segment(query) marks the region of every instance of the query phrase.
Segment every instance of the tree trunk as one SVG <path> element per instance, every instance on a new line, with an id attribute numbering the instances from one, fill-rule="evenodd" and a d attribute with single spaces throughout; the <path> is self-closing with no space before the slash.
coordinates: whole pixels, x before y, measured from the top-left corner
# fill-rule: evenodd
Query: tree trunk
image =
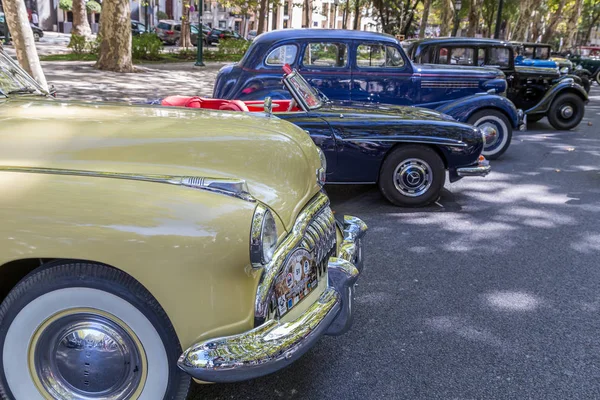
<path id="1" fill-rule="evenodd" d="M 49 89 L 40 63 L 33 35 L 28 18 L 25 2 L 21 0 L 3 0 L 3 7 L 5 15 L 5 19 L 14 44 L 18 61 L 25 71 L 29 73 L 45 90 Z"/>
<path id="2" fill-rule="evenodd" d="M 576 0 L 573 6 L 573 9 L 570 17 L 567 23 L 567 37 L 564 45 L 566 48 L 570 48 L 575 47 L 576 44 L 575 41 L 578 30 L 577 28 L 579 19 L 581 15 L 583 0 Z"/>
<path id="3" fill-rule="evenodd" d="M 354 15 L 353 29 L 356 30 L 360 29 L 359 28 L 360 17 L 361 11 L 361 5 L 360 0 L 355 0 Z"/>
<path id="4" fill-rule="evenodd" d="M 265 32 L 266 21 L 268 9 L 268 1 L 266 0 L 260 0 L 260 7 L 258 17 L 259 17 L 257 30 L 257 34 L 261 34 L 261 33 Z"/>
<path id="5" fill-rule="evenodd" d="M 454 16 L 454 8 L 452 0 L 442 0 L 441 22 L 440 31 L 440 36 L 444 37 L 449 35 L 452 28 L 452 23 Z"/>
<path id="6" fill-rule="evenodd" d="M 477 32 L 477 29 L 479 25 L 479 17 L 480 9 L 479 11 L 480 3 L 478 0 L 469 0 L 470 5 L 468 19 L 469 23 L 467 31 L 467 37 L 474 37 Z"/>
<path id="7" fill-rule="evenodd" d="M 342 29 L 347 29 L 348 22 L 350 10 L 350 0 L 346 0 L 345 9 L 344 8 L 343 24 Z"/>
<path id="8" fill-rule="evenodd" d="M 599 13 L 595 15 L 589 25 L 589 27 L 586 32 L 582 45 L 588 45 L 590 41 L 591 33 L 593 29 L 600 21 L 600 11 Z"/>
<path id="9" fill-rule="evenodd" d="M 121 72 L 133 72 L 131 49 L 131 42 L 132 38 L 131 33 L 130 4 L 129 0 L 103 0 L 100 30 L 101 41 L 100 45 L 99 58 L 96 64 L 97 69 Z"/>
<path id="10" fill-rule="evenodd" d="M 429 14 L 431 6 L 431 0 L 424 0 L 424 4 L 423 15 L 421 21 L 419 33 L 419 38 L 423 38 L 425 37 L 426 29 L 428 22 Z"/>
<path id="11" fill-rule="evenodd" d="M 547 25 L 544 33 L 542 37 L 542 43 L 546 43 L 549 42 L 556 32 L 556 28 L 561 20 L 564 9 L 565 3 L 566 5 L 566 0 L 560 0 L 556 12 L 551 13 L 551 16 Z"/>
<path id="12" fill-rule="evenodd" d="M 92 36 L 91 35 L 91 29 L 88 21 L 86 9 L 85 0 L 73 0 L 72 8 L 73 18 L 73 22 L 71 34 L 88 37 Z"/>
<path id="13" fill-rule="evenodd" d="M 183 0 L 182 7 L 183 12 L 180 39 L 179 45 L 187 49 L 192 47 L 191 37 L 190 16 L 190 0 Z"/>

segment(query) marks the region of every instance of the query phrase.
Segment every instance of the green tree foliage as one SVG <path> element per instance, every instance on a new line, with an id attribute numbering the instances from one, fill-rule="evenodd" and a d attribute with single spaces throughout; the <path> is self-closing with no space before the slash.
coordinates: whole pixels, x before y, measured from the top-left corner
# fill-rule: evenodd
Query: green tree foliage
<path id="1" fill-rule="evenodd" d="M 59 3 L 59 8 L 65 12 L 72 11 L 73 1 L 74 0 L 60 0 Z"/>
<path id="2" fill-rule="evenodd" d="M 101 13 L 101 5 L 97 2 L 93 0 L 91 0 L 86 3 L 86 8 L 88 13 L 93 14 L 97 14 Z"/>

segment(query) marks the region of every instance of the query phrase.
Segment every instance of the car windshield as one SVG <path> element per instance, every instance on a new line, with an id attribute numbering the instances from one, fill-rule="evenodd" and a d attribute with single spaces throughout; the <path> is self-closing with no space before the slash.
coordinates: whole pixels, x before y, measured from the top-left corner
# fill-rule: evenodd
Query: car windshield
<path id="1" fill-rule="evenodd" d="M 296 70 L 285 78 L 292 95 L 299 104 L 305 103 L 310 110 L 322 107 L 322 101 L 316 89 L 311 86 Z"/>
<path id="2" fill-rule="evenodd" d="M 2 51 L 0 51 L 0 89 L 3 95 L 35 94 L 44 95 L 46 94 L 39 85 L 8 56 Z"/>

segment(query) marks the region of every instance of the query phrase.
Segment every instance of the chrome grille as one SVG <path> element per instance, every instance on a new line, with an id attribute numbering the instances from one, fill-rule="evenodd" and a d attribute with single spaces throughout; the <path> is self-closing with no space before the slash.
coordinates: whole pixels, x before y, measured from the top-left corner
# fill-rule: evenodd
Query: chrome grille
<path id="1" fill-rule="evenodd" d="M 334 255 L 336 248 L 336 234 L 335 219 L 332 211 L 328 205 L 322 211 L 315 216 L 309 225 L 300 246 L 305 248 L 311 252 L 313 252 L 317 266 L 319 277 L 326 272 L 329 258 Z"/>

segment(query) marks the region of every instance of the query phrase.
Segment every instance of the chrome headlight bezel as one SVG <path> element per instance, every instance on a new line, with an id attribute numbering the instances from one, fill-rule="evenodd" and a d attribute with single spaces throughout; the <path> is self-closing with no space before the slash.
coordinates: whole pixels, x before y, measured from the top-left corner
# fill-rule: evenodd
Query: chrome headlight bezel
<path id="1" fill-rule="evenodd" d="M 569 68 L 567 67 L 564 67 L 560 68 L 559 72 L 562 74 L 568 74 L 569 72 Z"/>
<path id="2" fill-rule="evenodd" d="M 277 227 L 273 214 L 266 206 L 259 204 L 255 210 L 252 220 L 250 240 L 250 260 L 253 268 L 261 268 L 270 262 L 277 247 L 277 242 L 278 238 Z"/>
<path id="3" fill-rule="evenodd" d="M 322 149 L 318 148 L 317 148 L 319 155 L 321 165 L 319 169 L 317 169 L 317 181 L 321 187 L 326 183 L 326 179 L 327 163 L 326 157 Z"/>
<path id="4" fill-rule="evenodd" d="M 581 64 L 579 64 L 575 66 L 575 70 L 582 70 L 583 68 Z"/>

